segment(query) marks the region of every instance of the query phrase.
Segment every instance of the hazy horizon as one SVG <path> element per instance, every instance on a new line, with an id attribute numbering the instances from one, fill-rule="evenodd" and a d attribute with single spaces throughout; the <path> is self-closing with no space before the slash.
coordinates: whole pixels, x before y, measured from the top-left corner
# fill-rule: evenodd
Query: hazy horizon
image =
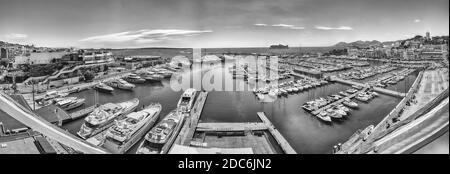
<path id="1" fill-rule="evenodd" d="M 382 0 L 378 1 L 368 0 L 250 0 L 246 1 L 232 0 L 98 0 L 87 1 L 59 0 L 0 0 L 0 40 L 14 43 L 29 44 L 45 47 L 110 48 L 144 48 L 153 47 L 176 48 L 222 48 L 267 47 L 274 44 L 284 44 L 293 47 L 331 47 L 340 42 L 368 41 L 377 40 L 382 42 L 399 40 L 408 38 L 418 35 L 424 35 L 428 31 L 434 36 L 449 35 L 449 0 Z"/>

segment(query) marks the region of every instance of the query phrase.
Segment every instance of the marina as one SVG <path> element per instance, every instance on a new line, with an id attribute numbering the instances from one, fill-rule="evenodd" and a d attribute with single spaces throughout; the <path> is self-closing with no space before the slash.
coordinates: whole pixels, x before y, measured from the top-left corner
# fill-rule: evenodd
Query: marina
<path id="1" fill-rule="evenodd" d="M 250 124 L 236 126 L 245 122 L 252 123 L 258 122 L 259 118 L 254 114 L 262 111 L 266 113 L 273 113 L 267 118 L 277 118 L 274 124 L 287 142 L 290 142 L 292 148 L 297 153 L 329 153 L 331 148 L 323 148 L 319 150 L 321 146 L 311 146 L 303 144 L 304 140 L 301 141 L 295 140 L 293 131 L 300 128 L 291 128 L 280 125 L 284 119 L 280 119 L 271 115 L 286 115 L 290 118 L 296 120 L 310 117 L 310 113 L 299 108 L 299 105 L 310 100 L 337 94 L 343 96 L 347 94 L 346 98 L 355 98 L 354 94 L 347 93 L 348 89 L 353 86 L 364 86 L 360 83 L 333 79 L 329 81 L 323 80 L 317 80 L 305 75 L 293 75 L 288 79 L 280 81 L 280 85 L 272 89 L 286 89 L 286 97 L 279 97 L 271 103 L 258 103 L 258 96 L 253 92 L 264 93 L 268 96 L 271 90 L 269 84 L 262 82 L 254 82 L 233 78 L 233 74 L 225 75 L 225 81 L 232 81 L 236 84 L 243 83 L 250 86 L 242 92 L 227 92 L 209 91 L 208 95 L 199 91 L 198 98 L 205 98 L 198 104 L 193 102 L 193 108 L 198 108 L 192 110 L 190 116 L 186 116 L 183 124 L 178 129 L 179 134 L 172 139 L 170 145 L 166 146 L 163 153 L 169 153 L 171 148 L 176 145 L 191 146 L 198 143 L 199 132 L 214 132 L 207 129 L 205 125 L 212 124 L 217 124 L 212 126 L 219 127 L 221 122 L 230 124 L 230 126 L 223 126 L 219 129 L 240 130 L 246 127 L 250 130 L 255 129 L 262 129 L 263 124 L 257 124 L 253 126 Z M 117 100 L 115 98 L 131 99 L 134 95 L 143 103 L 139 104 L 138 108 L 150 102 L 160 102 L 163 106 L 162 115 L 167 114 L 169 109 L 174 109 L 178 107 L 179 103 L 179 99 L 182 93 L 178 92 L 174 92 L 169 88 L 169 79 L 162 79 L 161 81 L 148 83 L 136 83 L 133 90 L 115 90 L 111 93 L 96 92 L 92 89 L 85 90 L 69 94 L 65 97 L 77 97 L 86 99 L 85 105 L 71 111 L 75 118 L 80 118 L 92 112 L 92 106 L 96 103 L 104 103 L 110 101 Z M 359 101 L 357 109 L 350 106 L 351 101 L 346 101 L 344 98 L 324 108 L 329 109 L 331 106 L 341 104 L 349 108 L 351 115 L 358 115 L 371 112 L 367 106 L 372 105 L 379 105 L 381 101 L 391 101 L 385 103 L 385 111 L 374 115 L 379 115 L 377 120 L 374 116 L 369 123 L 373 124 L 385 114 L 389 111 L 389 102 L 399 102 L 399 98 L 387 96 L 380 92 L 380 96 L 375 98 L 369 103 Z M 255 153 L 285 153 L 278 142 L 274 135 L 267 128 L 262 130 L 268 142 L 268 146 L 256 148 Z M 336 126 L 340 127 L 349 124 L 356 124 L 353 117 L 346 117 L 345 122 L 338 122 L 330 127 L 319 119 L 306 121 L 306 123 L 312 121 L 319 125 L 328 126 L 331 131 Z M 64 123 L 63 128 L 71 132 L 76 134 L 80 126 L 81 119 L 77 119 Z M 228 102 L 219 104 L 218 101 L 210 98 L 216 98 L 227 99 L 224 101 L 236 100 L 241 102 L 230 102 L 238 104 L 245 101 L 246 109 L 238 109 L 233 105 L 230 106 Z M 217 72 L 228 70 L 234 64 L 225 64 L 220 66 L 222 68 L 210 69 L 208 71 Z M 143 139 L 141 139 L 125 153 L 135 153 L 137 149 L 138 144 L 142 143 Z M 328 146 L 334 145 L 339 139 L 333 138 L 328 139 Z M 238 117 L 230 117 L 228 113 L 239 113 L 247 113 Z M 179 74 L 191 73 L 191 69 L 177 70 Z M 297 88 L 297 92 L 293 89 L 289 93 L 287 88 L 293 88 Z M 254 90 L 257 86 L 262 87 L 260 91 Z M 101 140 L 107 134 L 99 134 Z M 283 107 L 277 108 L 281 103 L 285 103 Z M 172 96 L 172 99 L 168 98 L 162 96 Z M 298 104 L 292 106 L 287 103 Z M 245 134 L 249 138 L 254 136 Z M 267 93 L 263 89 L 269 89 Z M 206 95 L 210 99 L 206 101 Z M 215 146 L 221 147 L 220 143 Z M 289 110 L 281 109 L 283 108 L 289 108 Z M 193 126 L 197 124 L 202 127 Z M 301 98 L 304 102 L 298 101 Z M 223 107 L 213 107 L 215 106 L 225 106 Z M 372 89 L 376 91 L 377 87 Z M 363 121 L 362 124 L 368 124 Z M 348 133 L 352 132 L 350 128 Z M 303 90 L 299 89 L 303 86 Z"/>
<path id="2" fill-rule="evenodd" d="M 366 0 L 353 1 L 271 0 L 245 2 L 231 1 L 210 2 L 202 0 L 193 2 L 167 2 L 160 0 L 107 1 L 74 3 L 68 1 L 38 0 L 0 2 L 0 20 L 3 25 L 0 31 L 0 153 L 65 154 L 135 154 L 164 156 L 170 154 L 407 154 L 420 152 L 444 135 L 448 136 L 449 36 L 446 24 L 448 20 L 448 1 L 395 0 L 377 3 Z M 230 168 L 269 168 L 271 159 L 225 159 Z M 210 160 L 197 160 L 190 157 L 179 161 L 178 168 L 202 169 L 194 165 L 207 165 L 207 170 L 227 167 Z M 177 164 L 161 160 L 156 160 L 171 165 Z M 335 164 L 320 161 L 319 165 Z"/>

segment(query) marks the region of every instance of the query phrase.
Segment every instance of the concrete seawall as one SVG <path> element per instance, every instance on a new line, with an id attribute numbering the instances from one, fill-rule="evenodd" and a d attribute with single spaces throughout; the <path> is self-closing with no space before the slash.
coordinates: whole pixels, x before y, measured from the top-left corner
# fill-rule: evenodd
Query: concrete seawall
<path id="1" fill-rule="evenodd" d="M 408 100 L 409 100 L 413 97 L 414 93 L 418 90 L 419 85 L 423 76 L 423 71 L 421 71 L 417 77 L 415 81 L 411 87 L 406 95 L 394 109 L 377 125 L 375 127 L 372 132 L 374 132 L 368 137 L 371 138 L 375 138 L 375 140 L 377 136 L 380 136 L 376 134 L 381 130 L 379 129 L 386 127 L 386 123 L 387 125 L 389 122 L 389 120 L 391 120 L 395 117 L 399 116 L 400 112 L 405 106 Z"/>

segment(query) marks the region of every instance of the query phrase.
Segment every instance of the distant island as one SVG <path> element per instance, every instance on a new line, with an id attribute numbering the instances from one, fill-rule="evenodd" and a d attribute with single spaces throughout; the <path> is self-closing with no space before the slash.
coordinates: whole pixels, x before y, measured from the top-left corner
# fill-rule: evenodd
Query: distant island
<path id="1" fill-rule="evenodd" d="M 272 45 L 271 44 L 270 49 L 289 49 L 289 46 L 287 45 L 277 44 L 279 45 Z"/>

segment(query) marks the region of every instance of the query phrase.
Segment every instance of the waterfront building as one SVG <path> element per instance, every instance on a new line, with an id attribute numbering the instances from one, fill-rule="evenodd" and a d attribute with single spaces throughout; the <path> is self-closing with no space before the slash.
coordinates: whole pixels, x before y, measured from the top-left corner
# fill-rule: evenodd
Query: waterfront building
<path id="1" fill-rule="evenodd" d="M 101 51 L 98 51 L 94 52 L 86 52 L 81 55 L 81 59 L 84 63 L 85 64 L 93 64 L 106 63 L 113 62 L 114 60 L 112 56 L 113 56 L 112 52 Z"/>
<path id="2" fill-rule="evenodd" d="M 16 67 L 19 65 L 27 64 L 34 65 L 50 64 L 51 63 L 59 62 L 64 55 L 68 53 L 66 52 L 32 52 L 30 53 L 23 54 L 21 55 L 15 56 L 14 66 Z"/>
<path id="3" fill-rule="evenodd" d="M 83 62 L 83 58 L 81 54 L 77 52 L 73 52 L 68 54 L 67 54 L 62 57 L 61 60 L 62 62 L 73 63 L 79 63 Z"/>
<path id="4" fill-rule="evenodd" d="M 420 58 L 421 57 L 423 59 L 428 59 L 441 58 L 445 57 L 445 53 L 442 51 L 431 51 L 427 52 L 421 52 Z"/>
<path id="5" fill-rule="evenodd" d="M 67 52 L 45 52 L 41 53 L 30 53 L 30 64 L 34 65 L 35 64 L 48 64 L 60 61 L 63 55 L 67 54 Z"/>
<path id="6" fill-rule="evenodd" d="M 123 58 L 123 60 L 120 64 L 126 68 L 129 69 L 133 69 L 141 67 L 147 67 L 165 63 L 165 61 L 161 56 L 143 55 L 137 55 L 133 56 L 130 56 Z"/>
<path id="7" fill-rule="evenodd" d="M 347 53 L 349 57 L 359 57 L 360 55 L 360 53 L 358 49 L 354 48 L 347 48 Z"/>

